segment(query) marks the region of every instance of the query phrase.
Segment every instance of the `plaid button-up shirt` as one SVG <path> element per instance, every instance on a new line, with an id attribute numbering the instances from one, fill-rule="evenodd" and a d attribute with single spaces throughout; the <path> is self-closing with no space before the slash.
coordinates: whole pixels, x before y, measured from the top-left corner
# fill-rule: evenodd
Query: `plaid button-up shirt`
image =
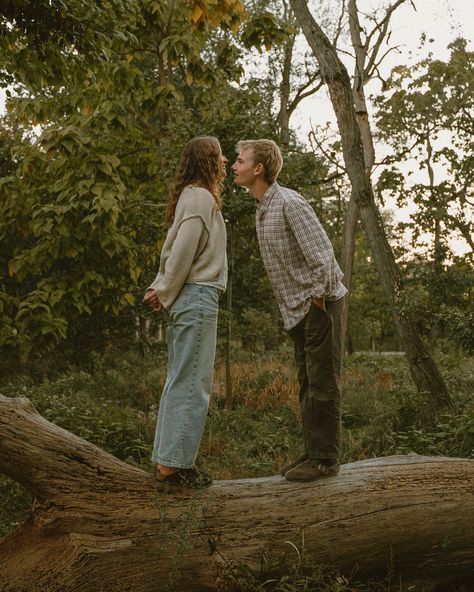
<path id="1" fill-rule="evenodd" d="M 309 203 L 297 192 L 281 186 L 275 182 L 270 186 L 256 208 L 256 227 L 261 255 L 282 315 L 285 329 L 289 330 L 304 318 L 310 309 L 312 299 L 323 297 L 328 300 L 337 300 L 343 297 L 348 291 L 341 281 L 343 276 L 335 258 L 332 245 L 326 233 Z"/>

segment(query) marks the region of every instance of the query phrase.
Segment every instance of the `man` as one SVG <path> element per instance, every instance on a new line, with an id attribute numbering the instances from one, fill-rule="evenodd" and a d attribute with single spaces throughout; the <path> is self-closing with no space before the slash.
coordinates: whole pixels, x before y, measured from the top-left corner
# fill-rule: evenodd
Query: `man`
<path id="1" fill-rule="evenodd" d="M 339 472 L 340 430 L 340 352 L 341 300 L 348 291 L 341 282 L 343 275 L 335 259 L 332 246 L 314 211 L 304 198 L 295 191 L 281 186 L 276 181 L 283 164 L 281 152 L 275 142 L 266 139 L 241 141 L 237 145 L 238 156 L 232 168 L 235 183 L 248 189 L 258 202 L 256 213 L 256 227 L 261 255 L 283 318 L 284 324 L 294 343 L 300 390 L 300 396 L 305 454 L 281 470 L 288 481 L 307 481 L 317 478 L 335 475 Z"/>

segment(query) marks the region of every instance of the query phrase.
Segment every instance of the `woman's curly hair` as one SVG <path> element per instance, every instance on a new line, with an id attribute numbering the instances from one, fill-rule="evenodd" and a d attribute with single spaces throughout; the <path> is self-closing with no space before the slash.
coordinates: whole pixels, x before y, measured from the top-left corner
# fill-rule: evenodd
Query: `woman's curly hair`
<path id="1" fill-rule="evenodd" d="M 182 191 L 188 184 L 206 188 L 213 196 L 219 209 L 221 208 L 221 187 L 224 176 L 221 158 L 222 152 L 220 144 L 217 138 L 210 136 L 195 137 L 187 143 L 182 153 L 177 169 L 174 182 L 169 192 L 167 218 L 170 227 L 173 223 L 177 202 Z"/>

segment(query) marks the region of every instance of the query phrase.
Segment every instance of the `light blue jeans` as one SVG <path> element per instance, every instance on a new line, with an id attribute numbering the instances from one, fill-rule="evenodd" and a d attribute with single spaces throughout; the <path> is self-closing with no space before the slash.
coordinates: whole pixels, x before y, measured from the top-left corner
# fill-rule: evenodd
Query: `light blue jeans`
<path id="1" fill-rule="evenodd" d="M 194 464 L 200 443 L 207 415 L 212 384 L 216 343 L 219 289 L 212 286 L 190 283 L 186 283 L 175 301 L 167 310 L 168 320 L 167 338 L 168 348 L 168 367 L 167 376 L 159 407 L 152 458 L 153 462 L 172 467 L 189 468 Z"/>

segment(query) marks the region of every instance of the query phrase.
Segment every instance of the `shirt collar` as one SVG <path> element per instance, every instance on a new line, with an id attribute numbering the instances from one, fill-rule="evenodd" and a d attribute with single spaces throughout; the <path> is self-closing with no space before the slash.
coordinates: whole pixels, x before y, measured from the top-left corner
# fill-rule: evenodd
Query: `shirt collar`
<path id="1" fill-rule="evenodd" d="M 268 208 L 273 197 L 277 191 L 279 187 L 278 183 L 275 181 L 270 185 L 259 203 L 258 202 L 257 210 L 261 215 L 265 213 Z"/>

